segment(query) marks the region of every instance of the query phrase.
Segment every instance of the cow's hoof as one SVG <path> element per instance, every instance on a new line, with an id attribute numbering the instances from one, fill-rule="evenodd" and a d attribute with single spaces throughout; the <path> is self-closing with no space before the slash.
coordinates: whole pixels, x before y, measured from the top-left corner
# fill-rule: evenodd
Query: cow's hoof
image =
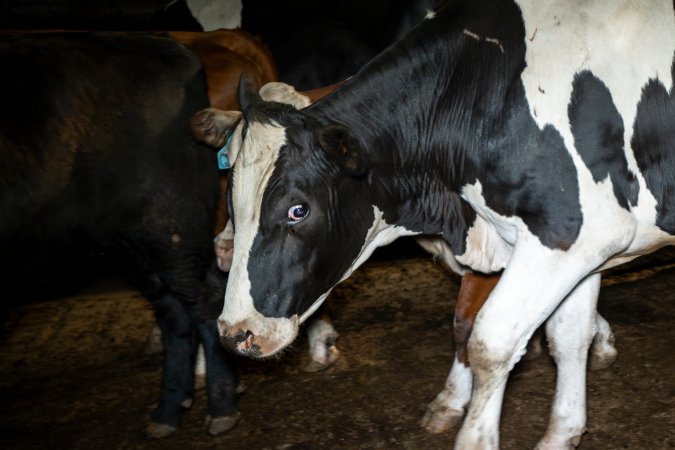
<path id="1" fill-rule="evenodd" d="M 607 368 L 613 364 L 617 357 L 618 353 L 616 349 L 610 347 L 605 349 L 604 351 L 591 351 L 589 358 L 589 368 L 592 370 L 601 370 Z"/>
<path id="2" fill-rule="evenodd" d="M 238 411 L 237 413 L 229 416 L 224 416 L 213 418 L 207 415 L 207 431 L 209 435 L 215 436 L 230 430 L 235 427 L 239 420 L 241 415 Z"/>
<path id="3" fill-rule="evenodd" d="M 339 357 L 340 353 L 335 345 L 331 345 L 326 348 L 325 353 L 324 352 L 325 357 L 317 357 L 319 358 L 310 357 L 309 361 L 302 367 L 302 370 L 310 373 L 323 371 L 332 366 L 336 362 Z"/>
<path id="4" fill-rule="evenodd" d="M 311 359 L 302 367 L 302 371 L 311 373 L 323 371 L 330 367 L 330 363 L 318 361 Z"/>
<path id="5" fill-rule="evenodd" d="M 434 406 L 430 405 L 420 422 L 420 425 L 428 432 L 434 434 L 443 433 L 448 431 L 457 425 L 461 422 L 465 412 L 464 409 L 456 409 Z"/>
<path id="6" fill-rule="evenodd" d="M 582 435 L 578 435 L 568 439 L 563 439 L 562 442 L 555 439 L 548 440 L 546 436 L 539 442 L 535 448 L 535 450 L 572 450 L 576 449 L 579 445 L 581 441 Z"/>
<path id="7" fill-rule="evenodd" d="M 145 429 L 145 434 L 147 438 L 157 439 L 167 437 L 173 434 L 177 431 L 177 427 L 174 427 L 169 425 L 152 422 L 149 422 Z"/>

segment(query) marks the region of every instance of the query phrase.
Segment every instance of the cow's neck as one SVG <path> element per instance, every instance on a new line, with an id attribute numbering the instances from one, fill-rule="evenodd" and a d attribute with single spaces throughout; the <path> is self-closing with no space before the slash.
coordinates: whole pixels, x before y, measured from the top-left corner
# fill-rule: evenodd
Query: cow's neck
<path id="1" fill-rule="evenodd" d="M 478 42 L 461 29 L 440 39 L 428 36 L 429 31 L 414 33 L 368 65 L 335 94 L 310 107 L 310 113 L 325 120 L 345 124 L 356 134 L 364 146 L 371 165 L 370 189 L 377 207 L 384 211 L 386 221 L 428 234 L 443 233 L 457 251 L 461 250 L 465 230 L 476 216 L 459 195 L 462 186 L 476 179 L 478 169 L 489 151 L 491 136 L 501 133 L 501 111 L 494 106 L 501 105 L 509 94 L 511 81 L 504 85 L 504 80 L 517 80 L 522 65 L 524 49 L 521 41 Z M 503 58 L 506 51 L 512 52 L 513 58 Z"/>

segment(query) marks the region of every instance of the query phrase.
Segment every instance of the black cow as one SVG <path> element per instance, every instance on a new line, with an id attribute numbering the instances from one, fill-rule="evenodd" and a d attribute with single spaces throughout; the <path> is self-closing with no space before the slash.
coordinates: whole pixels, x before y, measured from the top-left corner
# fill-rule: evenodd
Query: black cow
<path id="1" fill-rule="evenodd" d="M 524 351 L 533 331 L 546 320 L 551 352 L 558 366 L 557 391 L 548 428 L 537 449 L 566 449 L 577 445 L 585 428 L 585 378 L 588 347 L 592 339 L 600 271 L 675 242 L 675 86 L 675 15 L 673 1 L 584 0 L 565 2 L 532 0 L 454 0 L 427 14 L 426 20 L 372 61 L 337 91 L 300 112 L 289 105 L 262 101 L 244 79 L 240 96 L 244 119 L 233 136 L 230 154 L 235 235 L 233 264 L 219 325 L 224 342 L 242 353 L 260 358 L 273 354 L 293 341 L 299 325 L 322 303 L 332 288 L 360 265 L 375 248 L 403 235 L 442 234 L 460 265 L 479 272 L 505 271 L 477 317 L 468 346 L 474 380 L 472 399 L 455 447 L 459 449 L 497 449 L 501 404 L 508 374 Z"/>
<path id="2" fill-rule="evenodd" d="M 282 2 L 263 0 L 243 0 L 241 28 L 259 37 L 269 46 L 279 70 L 279 79 L 303 90 L 319 88 L 345 79 L 357 72 L 360 68 L 403 34 L 412 28 L 438 0 L 340 0 L 286 0 Z"/>
<path id="3" fill-rule="evenodd" d="M 199 341 L 204 345 L 207 360 L 209 432 L 216 433 L 234 426 L 239 415 L 236 403 L 238 381 L 232 355 L 220 346 L 214 318 L 199 312 L 220 307 L 227 277 L 216 268 L 212 243 L 219 189 L 219 175 L 214 152 L 195 142 L 188 127 L 190 116 L 209 104 L 203 71 L 198 57 L 170 39 L 161 37 L 71 33 L 65 34 L 3 35 L 0 39 L 0 201 L 0 276 L 4 283 L 25 273 L 37 274 L 63 264 L 69 257 L 100 248 L 120 254 L 141 291 L 151 302 L 162 333 L 165 354 L 160 399 L 146 430 L 154 438 L 172 433 L 179 424 L 183 410 L 189 406 L 193 396 L 195 352 Z"/>

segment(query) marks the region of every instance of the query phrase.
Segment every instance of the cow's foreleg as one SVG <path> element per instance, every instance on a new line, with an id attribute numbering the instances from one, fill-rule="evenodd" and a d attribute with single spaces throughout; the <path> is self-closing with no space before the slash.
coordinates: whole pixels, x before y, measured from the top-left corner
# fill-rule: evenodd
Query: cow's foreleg
<path id="1" fill-rule="evenodd" d="M 307 331 L 309 343 L 309 362 L 303 366 L 303 370 L 309 372 L 315 372 L 325 370 L 335 362 L 339 356 L 339 351 L 336 346 L 336 341 L 339 335 L 333 326 L 329 316 L 325 311 L 323 306 L 308 320 Z"/>
<path id="2" fill-rule="evenodd" d="M 599 263 L 581 258 L 574 258 L 568 253 L 546 248 L 534 239 L 525 236 L 516 245 L 511 259 L 498 284 L 477 316 L 468 347 L 474 379 L 472 398 L 466 419 L 457 437 L 456 448 L 464 450 L 497 449 L 499 445 L 499 423 L 503 394 L 509 372 L 524 353 L 530 337 L 582 278 Z"/>
<path id="3" fill-rule="evenodd" d="M 596 307 L 600 286 L 600 274 L 592 274 L 581 281 L 549 319 L 546 325 L 546 330 L 549 342 L 549 352 L 556 362 L 557 368 L 556 392 L 548 427 L 544 436 L 537 446 L 537 450 L 558 450 L 576 447 L 585 431 L 586 419 L 586 366 L 589 347 L 593 339 L 596 320 Z"/>

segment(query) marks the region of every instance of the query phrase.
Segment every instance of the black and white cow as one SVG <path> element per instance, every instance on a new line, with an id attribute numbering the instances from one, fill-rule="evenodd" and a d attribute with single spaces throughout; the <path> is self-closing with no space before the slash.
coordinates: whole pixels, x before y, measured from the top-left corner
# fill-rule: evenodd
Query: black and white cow
<path id="1" fill-rule="evenodd" d="M 443 389 L 429 406 L 420 424 L 429 432 L 436 433 L 447 431 L 462 420 L 471 395 L 472 381 L 466 347 L 476 315 L 499 279 L 498 274 L 488 276 L 472 273 L 458 263 L 447 243 L 440 237 L 417 235 L 414 240 L 447 269 L 462 276 L 459 293 L 456 301 L 453 322 L 453 336 L 455 347 L 455 358 Z M 309 341 L 309 362 L 304 368 L 309 371 L 322 370 L 333 364 L 340 354 L 335 344 L 338 335 L 328 315 L 314 313 L 306 322 Z M 241 111 L 226 111 L 210 108 L 194 116 L 192 126 L 196 136 L 216 147 L 222 147 L 229 133 L 239 134 L 244 124 Z M 307 92 L 298 92 L 290 85 L 278 82 L 271 82 L 263 86 L 258 92 L 263 100 L 289 104 L 299 109 L 307 107 L 313 102 L 336 89 L 338 84 Z M 589 353 L 589 367 L 594 370 L 604 369 L 613 363 L 618 353 L 614 345 L 614 336 L 607 321 L 597 312 L 595 327 L 595 333 Z M 215 244 L 219 267 L 229 272 L 232 260 L 234 231 L 230 221 L 216 239 Z M 528 344 L 526 358 L 537 358 L 542 352 L 543 333 L 535 333 Z M 230 151 L 236 152 L 234 146 L 242 144 L 240 138 L 235 143 L 229 142 Z M 233 124 L 239 124 L 235 129 L 231 130 Z"/>
<path id="2" fill-rule="evenodd" d="M 669 194 L 675 187 L 675 103 L 674 94 L 675 16 L 672 1 L 457 1 L 448 1 L 408 35 L 373 60 L 339 90 L 301 111 L 284 104 L 262 102 L 244 80 L 239 98 L 246 121 L 232 140 L 231 196 L 235 234 L 234 260 L 219 326 L 224 342 L 244 354 L 261 358 L 278 352 L 295 338 L 299 326 L 324 300 L 332 288 L 365 261 L 375 248 L 403 235 L 442 234 L 459 263 L 475 271 L 490 272 L 505 268 L 501 279 L 478 315 L 469 344 L 474 384 L 470 406 L 455 446 L 460 449 L 497 448 L 502 397 L 509 372 L 522 355 L 529 337 L 546 319 L 550 350 L 558 366 L 557 388 L 549 426 L 537 448 L 558 449 L 577 445 L 585 428 L 585 375 L 587 352 L 594 330 L 595 307 L 601 271 L 675 242 L 675 204 Z"/>
<path id="3" fill-rule="evenodd" d="M 77 33 L 39 34 L 8 34 L 0 37 L 0 159 L 0 279 L 4 286 L 27 273 L 34 278 L 94 250 L 119 253 L 129 266 L 136 285 L 151 302 L 162 333 L 164 356 L 160 397 L 146 430 L 151 437 L 163 437 L 177 430 L 184 410 L 192 403 L 194 386 L 194 360 L 198 342 L 203 343 L 207 362 L 209 431 L 214 434 L 232 427 L 238 421 L 237 394 L 238 383 L 233 356 L 220 345 L 215 319 L 220 311 L 227 277 L 217 269 L 211 249 L 220 189 L 216 159 L 212 150 L 194 141 L 188 125 L 192 114 L 209 105 L 206 82 L 200 61 L 195 54 L 170 39 L 150 36 Z M 12 301 L 14 295 L 3 298 L 3 307 Z M 212 317 L 205 313 L 209 306 L 217 311 Z"/>

